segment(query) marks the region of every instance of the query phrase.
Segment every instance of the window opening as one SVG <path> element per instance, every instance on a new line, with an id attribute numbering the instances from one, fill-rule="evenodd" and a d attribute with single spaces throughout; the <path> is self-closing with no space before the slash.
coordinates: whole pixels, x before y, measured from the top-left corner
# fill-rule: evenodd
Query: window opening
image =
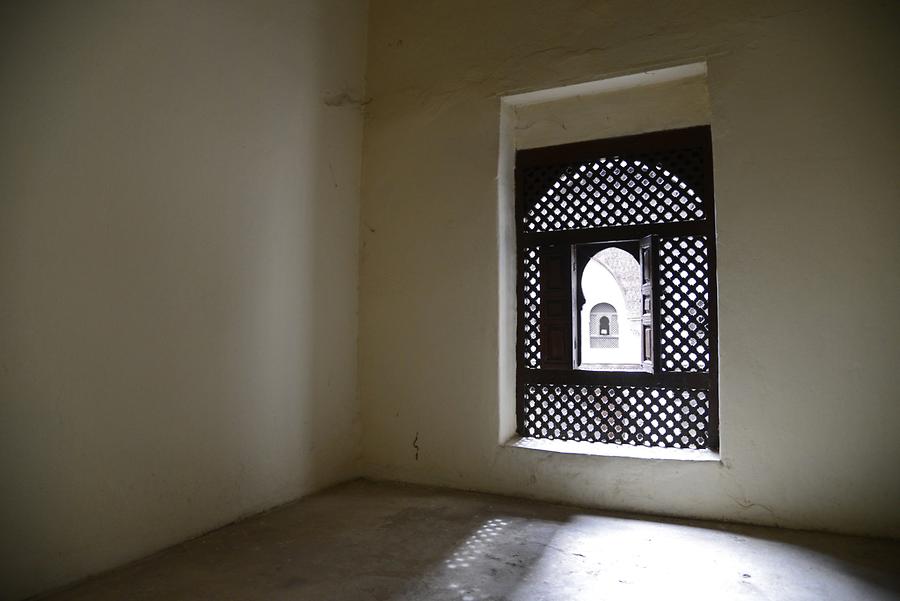
<path id="1" fill-rule="evenodd" d="M 579 337 L 576 345 L 580 350 L 580 362 L 577 369 L 600 371 L 607 370 L 642 371 L 641 306 L 641 271 L 639 263 L 634 254 L 637 250 L 636 244 L 631 253 L 618 246 L 608 247 L 596 252 L 589 247 L 575 249 L 578 254 L 592 254 L 581 269 L 579 307 Z"/>
<path id="2" fill-rule="evenodd" d="M 708 126 L 520 151 L 516 158 L 516 209 L 519 275 L 517 393 L 517 429 L 521 436 L 679 448 L 718 448 L 718 406 L 715 286 L 715 236 L 710 135 Z"/>

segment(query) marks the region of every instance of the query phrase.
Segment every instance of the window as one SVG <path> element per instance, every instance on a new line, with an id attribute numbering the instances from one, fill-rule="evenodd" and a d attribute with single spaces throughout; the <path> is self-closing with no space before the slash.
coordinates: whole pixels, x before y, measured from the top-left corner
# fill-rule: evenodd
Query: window
<path id="1" fill-rule="evenodd" d="M 518 151 L 516 155 L 516 224 L 518 273 L 517 388 L 517 430 L 520 436 L 689 449 L 718 449 L 715 233 L 710 132 L 707 126 Z"/>
<path id="2" fill-rule="evenodd" d="M 578 352 L 579 359 L 577 368 L 597 371 L 620 370 L 642 370 L 640 319 L 641 272 L 637 257 L 637 246 L 630 252 L 624 249 L 630 245 L 620 244 L 597 251 L 594 245 L 576 245 L 576 252 L 579 258 L 576 281 L 580 282 L 580 287 L 576 291 L 576 308 Z"/>

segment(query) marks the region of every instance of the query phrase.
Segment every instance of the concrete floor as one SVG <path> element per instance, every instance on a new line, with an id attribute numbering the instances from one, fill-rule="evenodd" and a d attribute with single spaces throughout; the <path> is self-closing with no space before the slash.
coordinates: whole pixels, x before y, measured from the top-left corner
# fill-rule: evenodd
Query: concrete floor
<path id="1" fill-rule="evenodd" d="M 731 525 L 608 514 L 515 499 L 406 485 L 355 481 L 214 532 L 46 598 L 53 601 L 189 600 L 456 600 L 678 600 L 869 600 L 900 599 L 900 542 Z"/>

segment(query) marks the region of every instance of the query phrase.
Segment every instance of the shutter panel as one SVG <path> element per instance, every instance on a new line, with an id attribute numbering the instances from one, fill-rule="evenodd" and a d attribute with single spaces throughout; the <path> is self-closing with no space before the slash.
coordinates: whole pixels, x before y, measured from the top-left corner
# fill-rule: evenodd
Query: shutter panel
<path id="1" fill-rule="evenodd" d="M 641 333 L 642 363 L 643 371 L 653 374 L 658 354 L 658 344 L 656 328 L 656 318 L 657 308 L 653 290 L 656 279 L 656 269 L 654 236 L 650 235 L 640 240 L 641 296 Z"/>
<path id="2" fill-rule="evenodd" d="M 556 246 L 542 246 L 540 250 L 540 293 L 541 303 L 540 326 L 541 369 L 573 369 L 573 364 L 572 253 L 570 245 L 558 245 Z"/>

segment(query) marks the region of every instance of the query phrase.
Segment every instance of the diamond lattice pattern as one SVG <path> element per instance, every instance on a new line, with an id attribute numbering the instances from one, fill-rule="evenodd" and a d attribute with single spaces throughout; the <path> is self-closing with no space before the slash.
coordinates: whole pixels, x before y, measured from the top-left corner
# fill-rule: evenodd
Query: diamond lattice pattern
<path id="1" fill-rule="evenodd" d="M 707 238 L 702 236 L 663 238 L 659 246 L 660 326 L 661 333 L 660 358 L 662 370 L 670 372 L 709 372 L 709 258 Z"/>
<path id="2" fill-rule="evenodd" d="M 525 388 L 525 416 L 522 434 L 530 437 L 633 445 L 640 446 L 697 449 L 706 448 L 709 428 L 709 405 L 708 392 L 704 390 L 652 387 L 550 385 L 528 384 Z"/>
<path id="3" fill-rule="evenodd" d="M 614 157 L 600 159 L 581 164 L 555 167 L 538 167 L 525 169 L 523 181 L 527 208 L 523 226 L 525 232 L 545 232 L 597 227 L 685 222 L 705 219 L 706 213 L 698 190 L 703 157 L 698 150 L 687 149 L 683 151 L 667 154 L 665 163 L 661 164 L 652 156 L 637 158 Z"/>
<path id="4" fill-rule="evenodd" d="M 524 329 L 523 349 L 524 361 L 526 367 L 535 369 L 540 367 L 540 266 L 538 248 L 526 248 L 522 254 L 523 260 L 523 293 L 524 305 L 522 309 L 522 317 Z"/>

